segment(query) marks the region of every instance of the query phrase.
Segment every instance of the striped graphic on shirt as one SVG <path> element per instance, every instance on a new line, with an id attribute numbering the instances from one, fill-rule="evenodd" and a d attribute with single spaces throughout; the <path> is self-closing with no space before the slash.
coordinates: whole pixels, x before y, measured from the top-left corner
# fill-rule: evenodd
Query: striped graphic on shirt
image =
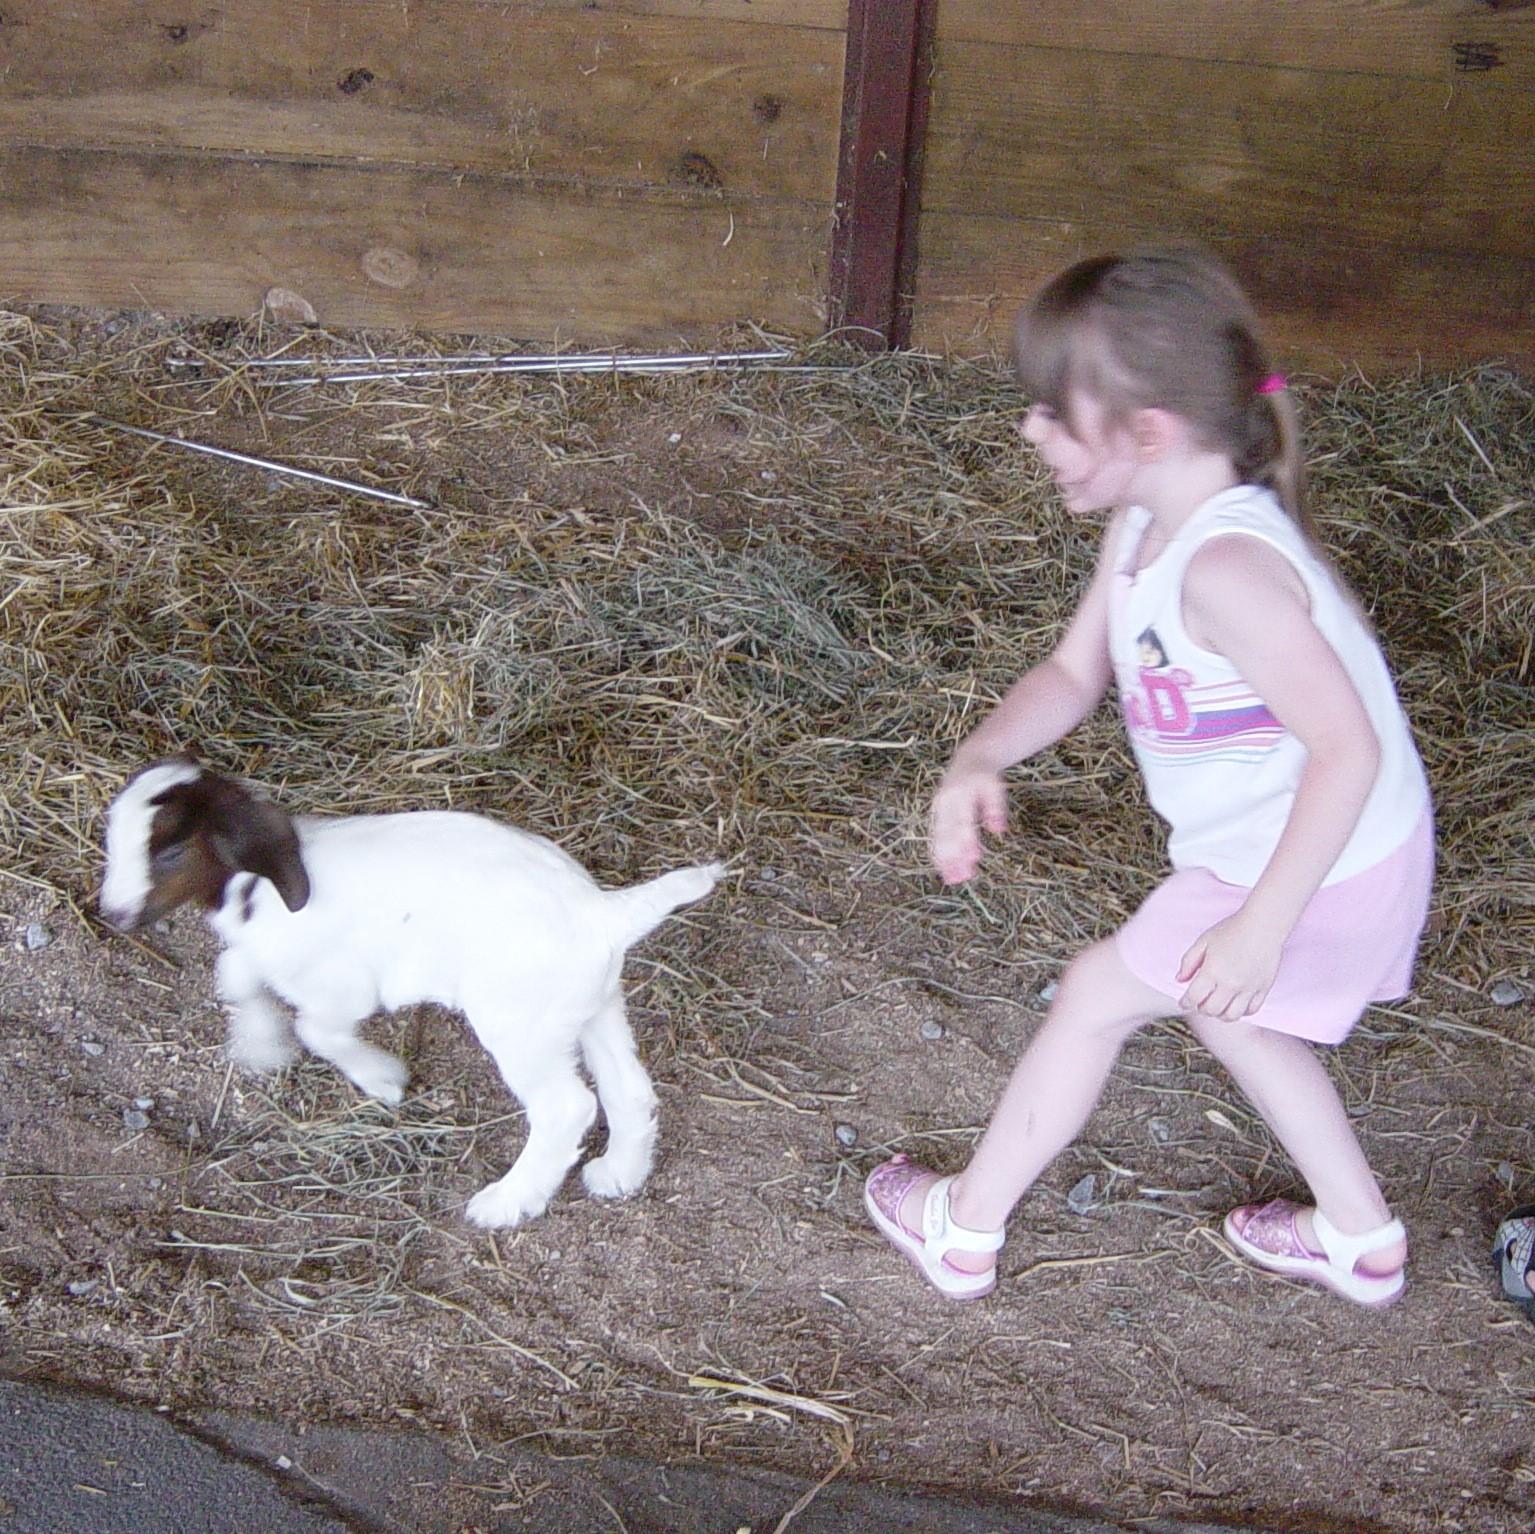
<path id="1" fill-rule="evenodd" d="M 1256 694 L 1241 681 L 1196 686 L 1189 671 L 1174 667 L 1140 667 L 1122 692 L 1122 703 L 1129 731 L 1139 752 L 1168 765 L 1206 765 L 1216 762 L 1260 763 L 1285 736 L 1285 729 Z"/>

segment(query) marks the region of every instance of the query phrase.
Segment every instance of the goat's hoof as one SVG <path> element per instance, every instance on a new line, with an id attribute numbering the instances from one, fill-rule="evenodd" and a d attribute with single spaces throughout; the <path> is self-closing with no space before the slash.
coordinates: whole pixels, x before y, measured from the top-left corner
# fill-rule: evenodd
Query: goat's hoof
<path id="1" fill-rule="evenodd" d="M 272 1075 L 284 1069 L 293 1062 L 299 1052 L 296 1044 L 290 1041 L 277 1040 L 261 1043 L 246 1043 L 228 1048 L 228 1057 L 235 1066 L 262 1075 Z"/>
<path id="2" fill-rule="evenodd" d="M 589 1160 L 582 1168 L 582 1181 L 589 1194 L 600 1199 L 620 1199 L 630 1197 L 642 1187 L 651 1169 L 648 1158 L 642 1163 L 630 1162 L 626 1164 L 614 1161 L 609 1154 Z"/>
<path id="3" fill-rule="evenodd" d="M 500 1183 L 493 1183 L 475 1195 L 468 1203 L 465 1210 L 466 1218 L 472 1223 L 486 1229 L 509 1229 L 538 1216 L 547 1208 L 548 1200 L 525 1200 L 512 1191 L 505 1190 Z"/>
<path id="4" fill-rule="evenodd" d="M 387 1055 L 376 1061 L 371 1061 L 346 1073 L 355 1086 L 365 1095 L 376 1098 L 391 1106 L 396 1106 L 403 1100 L 404 1090 L 409 1078 L 408 1066 L 398 1059 Z"/>

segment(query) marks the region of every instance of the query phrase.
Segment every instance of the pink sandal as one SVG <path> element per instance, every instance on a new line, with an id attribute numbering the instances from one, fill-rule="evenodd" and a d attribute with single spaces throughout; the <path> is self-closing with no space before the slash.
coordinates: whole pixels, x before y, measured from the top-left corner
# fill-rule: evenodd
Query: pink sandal
<path id="1" fill-rule="evenodd" d="M 1227 1240 L 1243 1256 L 1261 1268 L 1321 1285 L 1362 1306 L 1384 1306 L 1396 1300 L 1406 1287 L 1403 1268 L 1382 1276 L 1357 1271 L 1360 1259 L 1407 1237 L 1401 1221 L 1394 1218 L 1374 1230 L 1351 1236 L 1338 1231 L 1318 1209 L 1312 1211 L 1313 1227 L 1322 1252 L 1313 1252 L 1301 1238 L 1296 1222 L 1302 1206 L 1286 1199 L 1275 1199 L 1265 1204 L 1241 1206 L 1227 1214 L 1223 1228 Z"/>
<path id="2" fill-rule="evenodd" d="M 946 1260 L 951 1251 L 981 1254 L 997 1252 L 1004 1243 L 1003 1231 L 979 1232 L 956 1225 L 949 1215 L 949 1192 L 954 1177 L 940 1177 L 925 1195 L 921 1231 L 913 1230 L 901 1220 L 900 1211 L 904 1198 L 918 1180 L 932 1174 L 900 1153 L 871 1172 L 864 1187 L 864 1203 L 876 1227 L 941 1293 L 960 1300 L 984 1297 L 996 1287 L 995 1267 L 979 1273 L 964 1271 Z"/>

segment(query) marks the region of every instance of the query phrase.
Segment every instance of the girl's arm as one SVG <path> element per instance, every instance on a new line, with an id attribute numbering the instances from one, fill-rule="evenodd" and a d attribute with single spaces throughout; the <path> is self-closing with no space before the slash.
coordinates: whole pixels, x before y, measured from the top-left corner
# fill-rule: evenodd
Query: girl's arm
<path id="1" fill-rule="evenodd" d="M 1198 642 L 1228 657 L 1278 720 L 1306 747 L 1307 759 L 1286 827 L 1265 869 L 1239 912 L 1206 933 L 1186 954 L 1178 977 L 1190 983 L 1182 1003 L 1206 1015 L 1237 1019 L 1261 1007 L 1278 966 L 1280 949 L 1354 831 L 1379 770 L 1380 747 L 1366 710 L 1335 651 L 1315 627 L 1303 582 L 1288 560 L 1258 539 L 1237 535 L 1212 540 L 1190 560 L 1183 589 L 1185 627 Z"/>
<path id="2" fill-rule="evenodd" d="M 1006 791 L 1001 775 L 1010 767 L 1055 743 L 1085 718 L 1099 703 L 1111 677 L 1108 643 L 1109 590 L 1112 579 L 1112 552 L 1118 544 L 1123 515 L 1115 514 L 1106 528 L 1097 569 L 1063 636 L 1051 655 L 1016 681 L 982 723 L 958 746 L 936 793 L 931 811 L 930 836 L 932 861 L 946 884 L 960 883 L 975 874 L 982 855 L 980 828 L 997 835 L 1006 830 Z"/>

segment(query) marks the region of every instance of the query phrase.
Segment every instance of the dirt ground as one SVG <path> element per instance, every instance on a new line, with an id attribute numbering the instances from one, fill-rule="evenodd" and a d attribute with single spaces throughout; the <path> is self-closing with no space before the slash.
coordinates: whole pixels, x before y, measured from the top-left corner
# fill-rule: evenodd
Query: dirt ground
<path id="1" fill-rule="evenodd" d="M 1494 1004 L 1490 982 L 1448 949 L 1457 913 L 1442 902 L 1414 998 L 1373 1012 L 1331 1063 L 1369 1154 L 1413 1236 L 1409 1293 L 1380 1315 L 1245 1269 L 1222 1244 L 1218 1221 L 1229 1205 L 1296 1187 L 1264 1127 L 1178 1024 L 1133 1040 L 1089 1129 L 1017 1210 L 994 1297 L 969 1307 L 941 1302 L 874 1235 L 859 1204 L 862 1176 L 893 1149 L 957 1168 L 1039 1013 L 1041 988 L 1155 876 L 1155 831 L 1138 803 L 1088 823 L 1046 782 L 1021 807 L 1016 835 L 1056 851 L 1072 896 L 1038 879 L 1009 918 L 1004 860 L 964 897 L 940 893 L 922 869 L 915 826 L 946 745 L 926 738 L 903 755 L 888 819 L 798 821 L 770 850 L 730 842 L 704 795 L 635 832 L 655 867 L 721 851 L 733 864 L 720 890 L 649 937 L 627 968 L 631 1016 L 661 1097 L 661 1142 L 654 1178 L 630 1203 L 596 1204 L 573 1178 L 544 1218 L 492 1239 L 462 1221 L 462 1204 L 516 1154 L 521 1124 L 489 1062 L 457 1019 L 421 1007 L 371 1025 L 412 1064 L 412 1093 L 397 1111 L 364 1100 L 313 1061 L 266 1081 L 230 1071 L 211 987 L 212 940 L 190 911 L 135 939 L 107 934 L 90 915 L 94 850 L 70 879 L 19 869 L 0 891 L 0 1362 L 9 1370 L 98 1385 L 143 1402 L 268 1413 L 288 1421 L 421 1422 L 452 1431 L 479 1453 L 480 1483 L 497 1486 L 497 1448 L 532 1444 L 559 1455 L 647 1452 L 989 1493 L 1125 1521 L 1184 1516 L 1327 1534 L 1525 1534 L 1535 1523 L 1535 1331 L 1495 1297 L 1487 1251 L 1500 1209 L 1535 1195 L 1530 1003 Z M 701 456 L 691 474 L 665 468 L 669 419 L 642 390 L 611 418 L 581 464 L 522 461 L 533 506 L 577 510 L 604 534 L 656 494 L 723 538 L 750 524 L 776 449 L 750 461 L 754 496 L 739 495 L 740 459 Z M 628 843 L 573 826 L 562 838 L 608 883 L 640 876 Z M 1127 782 L 1108 724 L 1067 765 L 1098 796 Z M 1125 886 L 1093 916 L 1092 873 L 1070 851 L 1123 820 L 1104 856 L 1125 867 Z M 444 437 L 429 470 L 477 504 L 477 462 Z M 505 1505 L 534 1505 L 540 1488 L 510 1479 L 498 1486 Z M 303 446 L 267 421 L 262 450 L 278 458 Z M 238 479 L 192 478 L 201 500 L 238 493 Z M 603 490 L 602 456 L 623 451 L 623 489 Z M 241 417 L 218 440 L 250 446 Z M 809 738 L 841 737 L 836 717 Z"/>

